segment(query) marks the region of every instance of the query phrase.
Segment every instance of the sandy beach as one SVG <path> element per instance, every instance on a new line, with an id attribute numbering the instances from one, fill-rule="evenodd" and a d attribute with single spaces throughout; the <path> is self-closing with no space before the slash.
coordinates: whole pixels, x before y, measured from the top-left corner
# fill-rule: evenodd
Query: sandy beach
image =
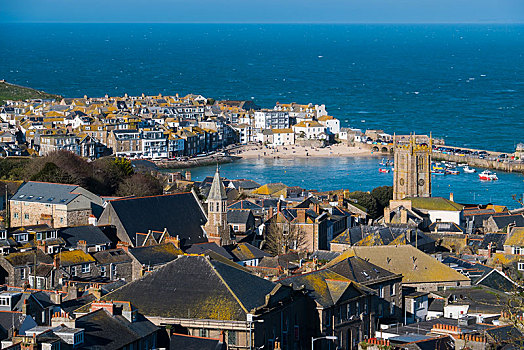
<path id="1" fill-rule="evenodd" d="M 237 156 L 244 158 L 292 158 L 323 157 L 337 157 L 360 156 L 364 156 L 381 155 L 377 152 L 373 154 L 368 150 L 358 147 L 352 147 L 342 144 L 337 144 L 322 148 L 299 146 L 295 145 L 291 146 L 283 146 L 267 147 L 260 145 L 244 145 L 234 150 L 231 154 Z"/>

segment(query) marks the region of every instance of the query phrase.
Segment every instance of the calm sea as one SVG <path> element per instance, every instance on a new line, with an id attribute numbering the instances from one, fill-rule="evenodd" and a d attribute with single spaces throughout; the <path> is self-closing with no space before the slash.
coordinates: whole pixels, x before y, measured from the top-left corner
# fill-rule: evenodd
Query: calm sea
<path id="1" fill-rule="evenodd" d="M 397 133 L 432 133 L 436 136 L 445 137 L 448 144 L 512 152 L 516 143 L 524 141 L 524 25 L 288 25 L 220 24 L 0 24 L 0 78 L 69 97 L 115 95 L 197 93 L 220 99 L 254 99 L 261 107 L 272 107 L 276 101 L 325 104 L 329 113 L 342 120 L 342 125 L 366 129 L 378 128 Z M 301 173 L 295 182 L 309 181 L 312 187 L 339 185 L 335 177 L 325 178 L 325 169 L 319 169 L 318 181 Z M 504 188 L 505 193 L 524 191 L 522 177 L 509 174 L 508 180 L 495 185 Z M 269 162 L 257 162 L 252 168 L 260 169 L 260 176 L 281 171 L 282 165 Z M 466 181 L 461 185 L 477 190 Z M 347 163 L 330 161 L 329 166 Z M 376 178 L 373 174 L 363 178 Z"/>

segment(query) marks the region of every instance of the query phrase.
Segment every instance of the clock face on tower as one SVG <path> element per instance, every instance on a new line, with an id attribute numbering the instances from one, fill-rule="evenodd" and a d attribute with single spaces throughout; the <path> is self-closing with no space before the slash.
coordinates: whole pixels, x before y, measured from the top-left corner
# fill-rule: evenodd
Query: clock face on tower
<path id="1" fill-rule="evenodd" d="M 418 182 L 419 187 L 420 186 L 424 186 L 425 182 L 424 179 L 419 179 Z"/>

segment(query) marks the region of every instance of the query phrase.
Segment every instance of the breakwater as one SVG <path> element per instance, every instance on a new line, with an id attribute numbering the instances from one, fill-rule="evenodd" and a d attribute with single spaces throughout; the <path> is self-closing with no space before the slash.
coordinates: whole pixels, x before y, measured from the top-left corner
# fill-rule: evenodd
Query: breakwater
<path id="1" fill-rule="evenodd" d="M 466 163 L 470 166 L 475 167 L 490 169 L 508 172 L 515 172 L 524 173 L 524 162 L 502 160 L 498 159 L 489 159 L 487 158 L 483 159 L 476 157 L 471 157 L 452 154 L 448 154 L 432 152 L 432 159 L 438 161 L 442 160 L 447 161 L 459 163 Z"/>
<path id="2" fill-rule="evenodd" d="M 212 156 L 193 158 L 184 161 L 170 160 L 156 160 L 150 161 L 159 169 L 182 169 L 213 165 L 231 163 L 240 158 L 241 157 L 227 156 L 222 156 L 212 155 Z"/>

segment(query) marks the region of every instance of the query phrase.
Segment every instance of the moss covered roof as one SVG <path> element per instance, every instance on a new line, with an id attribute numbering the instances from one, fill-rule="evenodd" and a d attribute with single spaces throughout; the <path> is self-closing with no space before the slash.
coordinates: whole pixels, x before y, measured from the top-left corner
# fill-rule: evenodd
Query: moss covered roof
<path id="1" fill-rule="evenodd" d="M 410 200 L 413 208 L 421 209 L 426 210 L 431 210 L 454 211 L 460 211 L 464 209 L 464 206 L 455 202 L 451 201 L 448 199 L 441 197 L 407 197 L 406 200 Z"/>
<path id="2" fill-rule="evenodd" d="M 350 248 L 327 264 L 328 267 L 332 266 L 345 259 L 352 256 L 357 256 L 384 269 L 394 273 L 403 275 L 403 283 L 425 283 L 438 282 L 461 281 L 469 281 L 470 279 L 458 272 L 412 246 L 408 245 L 395 246 L 390 245 L 386 246 L 357 246 Z"/>

